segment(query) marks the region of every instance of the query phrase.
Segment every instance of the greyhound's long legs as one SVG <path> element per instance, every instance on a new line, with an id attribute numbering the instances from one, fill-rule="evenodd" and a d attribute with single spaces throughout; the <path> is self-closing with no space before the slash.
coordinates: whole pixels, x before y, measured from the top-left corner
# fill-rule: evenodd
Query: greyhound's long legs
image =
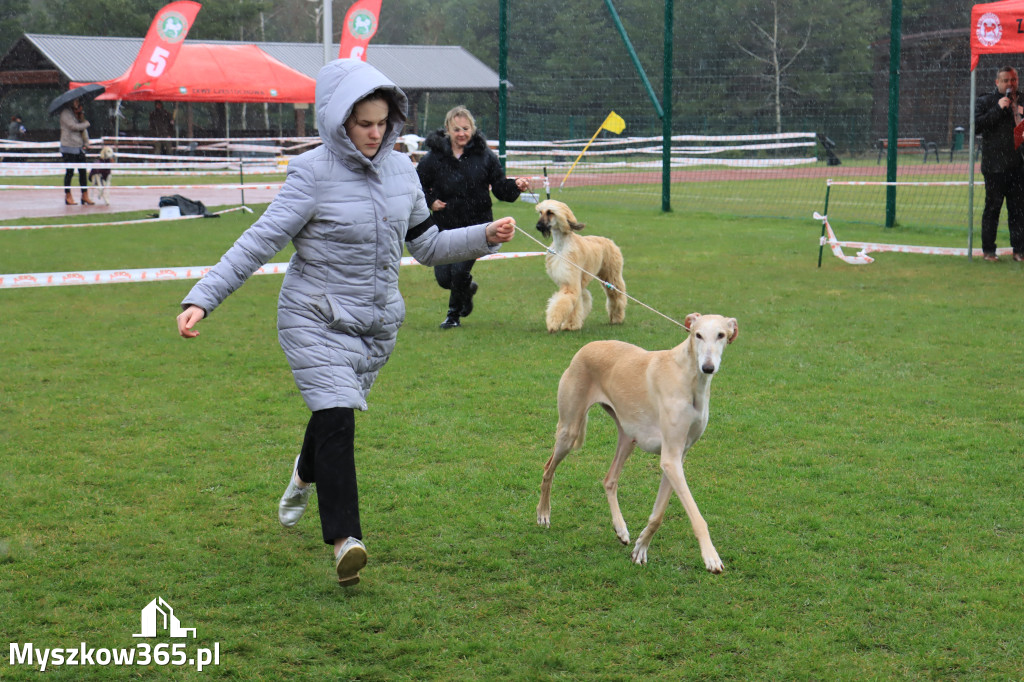
<path id="1" fill-rule="evenodd" d="M 700 547 L 701 553 L 707 570 L 713 573 L 720 573 L 724 570 L 724 566 L 711 540 L 706 522 L 702 516 L 688 487 L 684 474 L 682 462 L 685 453 L 677 459 L 667 458 L 663 452 L 661 464 L 664 473 L 663 482 L 667 479 L 680 499 L 689 518 Z"/>
<path id="2" fill-rule="evenodd" d="M 564 425 L 560 420 L 556 433 L 556 441 L 552 455 L 545 465 L 542 480 L 540 500 L 537 509 L 537 523 L 544 527 L 550 527 L 550 505 L 551 485 L 555 470 L 560 462 L 568 455 L 579 435 L 578 427 L 574 429 Z"/>
<path id="3" fill-rule="evenodd" d="M 633 562 L 640 565 L 647 564 L 647 550 L 654 534 L 662 524 L 669 503 L 671 499 L 672 487 L 667 475 L 663 474 L 660 483 L 653 510 L 648 520 L 648 524 L 642 531 L 635 544 L 631 557 Z"/>
<path id="4" fill-rule="evenodd" d="M 613 527 L 618 538 L 622 543 L 628 545 L 630 540 L 627 525 L 622 515 L 617 497 L 618 482 L 624 466 L 634 449 L 635 443 L 619 426 L 616 453 L 610 468 L 603 482 L 612 517 Z M 608 407 L 604 408 L 615 418 L 618 426 L 618 421 L 614 414 Z"/>

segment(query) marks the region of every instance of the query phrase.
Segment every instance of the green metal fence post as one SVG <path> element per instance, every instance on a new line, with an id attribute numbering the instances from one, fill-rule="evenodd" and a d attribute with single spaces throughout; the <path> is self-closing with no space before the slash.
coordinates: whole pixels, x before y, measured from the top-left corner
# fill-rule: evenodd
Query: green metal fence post
<path id="1" fill-rule="evenodd" d="M 503 171 L 506 167 L 506 137 L 507 115 L 507 85 L 508 81 L 507 64 L 508 40 L 508 0 L 501 0 L 499 6 L 499 91 L 498 114 L 498 136 L 499 142 L 498 155 Z"/>
<path id="2" fill-rule="evenodd" d="M 673 46 L 673 0 L 666 0 L 665 7 L 664 30 L 664 49 L 662 106 L 663 110 L 662 126 L 663 136 L 662 181 L 662 212 L 671 212 L 671 175 L 672 125 L 672 76 Z"/>
<path id="3" fill-rule="evenodd" d="M 654 107 L 657 114 L 662 119 L 663 133 L 663 211 L 671 211 L 666 194 L 670 182 L 671 120 L 671 32 L 672 0 L 666 0 L 665 39 L 665 67 L 666 76 L 663 84 L 665 93 L 664 102 L 659 103 L 658 99 L 617 12 L 611 0 L 604 0 L 611 18 L 622 39 L 628 54 Z"/>
<path id="4" fill-rule="evenodd" d="M 893 0 L 891 14 L 889 84 L 888 139 L 887 170 L 887 182 L 895 184 L 897 173 L 897 148 L 899 113 L 899 79 L 901 55 L 901 32 L 902 0 Z M 889 228 L 894 226 L 896 221 L 896 187 L 888 184 L 886 196 L 886 215 L 885 226 Z"/>

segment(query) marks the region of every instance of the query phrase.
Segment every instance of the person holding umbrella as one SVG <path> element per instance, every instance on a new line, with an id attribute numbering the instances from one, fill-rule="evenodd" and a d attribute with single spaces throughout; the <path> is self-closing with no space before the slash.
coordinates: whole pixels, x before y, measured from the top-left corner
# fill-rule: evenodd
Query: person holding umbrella
<path id="1" fill-rule="evenodd" d="M 22 139 L 23 135 L 27 132 L 26 128 L 23 124 L 21 116 L 18 114 L 14 114 L 11 118 L 8 129 L 8 139 L 17 141 Z"/>
<path id="2" fill-rule="evenodd" d="M 71 183 L 74 173 L 74 169 L 70 164 L 83 163 L 87 160 L 83 149 L 89 144 L 88 130 L 90 123 L 85 117 L 81 98 L 77 98 L 61 109 L 59 117 L 61 134 L 59 150 L 63 160 L 67 165 L 64 178 L 65 200 L 65 205 L 75 205 L 71 189 Z M 86 205 L 94 205 L 88 194 L 88 183 L 87 172 L 84 167 L 79 167 L 78 171 L 81 190 L 81 204 Z"/>

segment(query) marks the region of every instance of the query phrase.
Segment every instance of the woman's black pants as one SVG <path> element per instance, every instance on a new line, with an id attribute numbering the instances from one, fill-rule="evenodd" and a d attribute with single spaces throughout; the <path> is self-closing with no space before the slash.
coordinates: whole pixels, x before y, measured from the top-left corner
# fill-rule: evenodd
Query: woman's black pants
<path id="1" fill-rule="evenodd" d="M 450 290 L 449 309 L 457 315 L 461 315 L 461 311 L 468 300 L 472 298 L 470 287 L 473 281 L 471 271 L 476 260 L 458 262 L 435 266 L 434 271 L 436 281 L 444 289 Z"/>
<path id="2" fill-rule="evenodd" d="M 350 408 L 331 408 L 313 412 L 308 423 L 298 463 L 298 475 L 303 482 L 316 483 L 318 504 L 324 542 L 332 546 L 335 540 L 350 537 L 362 539 L 359 514 L 356 472 L 354 456 L 354 410 Z"/>
<path id="3" fill-rule="evenodd" d="M 66 164 L 79 163 L 85 163 L 87 160 L 85 153 L 71 154 L 61 152 L 62 159 Z M 64 187 L 66 191 L 71 191 L 71 184 L 74 174 L 74 169 L 70 167 L 66 169 L 64 179 Z M 87 173 L 85 168 L 80 167 L 78 170 L 79 176 L 79 183 L 82 188 L 88 188 L 88 182 Z"/>

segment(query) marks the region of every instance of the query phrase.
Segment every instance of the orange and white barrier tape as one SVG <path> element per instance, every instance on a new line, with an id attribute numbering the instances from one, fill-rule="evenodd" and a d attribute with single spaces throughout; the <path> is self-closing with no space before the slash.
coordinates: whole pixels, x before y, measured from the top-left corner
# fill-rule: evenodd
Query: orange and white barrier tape
<path id="1" fill-rule="evenodd" d="M 815 220 L 822 220 L 825 233 L 820 239 L 820 246 L 828 246 L 833 254 L 838 258 L 849 264 L 871 264 L 875 260 L 866 254 L 870 253 L 883 252 L 910 253 L 928 255 L 939 255 L 968 256 L 968 248 L 920 246 L 850 241 L 839 241 L 836 237 L 827 217 L 815 212 L 813 216 Z M 858 249 L 856 256 L 848 256 L 843 251 L 843 247 Z M 1002 248 L 995 252 L 1000 255 L 1008 255 L 1012 253 L 1012 248 Z M 980 249 L 974 249 L 972 255 L 981 257 L 984 252 Z"/>
<path id="2" fill-rule="evenodd" d="M 59 286 L 145 282 L 160 281 L 201 279 L 213 266 L 196 266 L 194 267 L 170 267 L 164 268 L 85 271 L 0 275 L 0 289 Z M 512 252 L 491 254 L 477 260 L 501 260 L 546 255 L 542 252 Z M 254 275 L 284 274 L 289 266 L 285 263 L 268 263 L 257 270 Z M 402 257 L 401 266 L 416 265 L 420 264 L 412 257 Z"/>

